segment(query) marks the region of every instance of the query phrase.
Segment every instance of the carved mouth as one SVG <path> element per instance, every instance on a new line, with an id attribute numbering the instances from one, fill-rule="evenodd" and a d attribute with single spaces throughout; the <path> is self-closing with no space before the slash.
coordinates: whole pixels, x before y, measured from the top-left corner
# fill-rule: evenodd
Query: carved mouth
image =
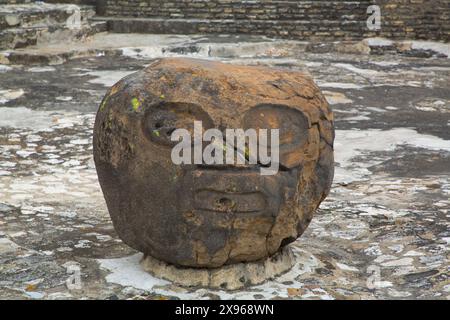
<path id="1" fill-rule="evenodd" d="M 261 192 L 240 193 L 226 192 L 222 192 L 214 190 L 207 190 L 203 189 L 196 192 L 194 200 L 194 208 L 197 209 L 210 211 L 236 213 L 246 213 L 259 212 L 265 209 L 267 205 L 265 197 Z"/>
<path id="2" fill-rule="evenodd" d="M 255 169 L 245 170 L 233 168 L 229 170 L 223 170 L 198 168 L 187 173 L 184 180 L 185 186 L 185 190 L 191 190 L 191 194 L 180 197 L 180 207 L 184 209 L 189 207 L 200 212 L 207 212 L 223 214 L 232 214 L 271 216 L 276 216 L 281 199 L 280 188 L 280 177 L 276 176 L 261 176 Z"/>
<path id="3" fill-rule="evenodd" d="M 203 170 L 207 170 L 228 171 L 243 171 L 252 172 L 256 174 L 260 175 L 260 168 L 267 168 L 271 167 L 271 164 L 264 165 L 258 162 L 257 164 L 232 165 L 222 164 L 218 165 L 212 164 L 209 165 L 203 164 L 196 165 L 197 168 Z M 285 172 L 290 172 L 294 169 L 287 167 L 280 163 L 277 163 L 278 171 Z"/>

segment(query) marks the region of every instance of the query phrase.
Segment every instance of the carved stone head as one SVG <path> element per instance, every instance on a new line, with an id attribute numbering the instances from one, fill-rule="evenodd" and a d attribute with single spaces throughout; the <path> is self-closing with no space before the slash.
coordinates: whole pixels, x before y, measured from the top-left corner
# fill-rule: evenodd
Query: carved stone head
<path id="1" fill-rule="evenodd" d="M 257 260 L 271 255 L 301 235 L 309 223 L 316 209 L 329 192 L 333 176 L 333 115 L 324 97 L 308 75 L 300 72 L 254 66 L 240 66 L 196 59 L 169 58 L 157 60 L 145 69 L 122 79 L 111 88 L 103 99 L 97 115 L 94 132 L 94 157 L 100 182 L 115 229 L 126 244 L 146 254 L 172 264 L 194 267 L 215 267 L 238 262 Z M 279 171 L 273 175 L 261 175 L 260 165 L 218 165 L 174 164 L 170 156 L 175 142 L 171 141 L 171 135 L 176 128 L 192 129 L 194 121 L 202 121 L 204 129 L 215 128 L 223 131 L 228 128 L 279 129 Z"/>

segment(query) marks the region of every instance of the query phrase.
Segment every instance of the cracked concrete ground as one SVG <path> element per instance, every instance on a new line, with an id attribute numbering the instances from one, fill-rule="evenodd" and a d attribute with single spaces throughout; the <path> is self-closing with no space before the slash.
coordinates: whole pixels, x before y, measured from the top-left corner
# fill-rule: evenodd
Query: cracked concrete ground
<path id="1" fill-rule="evenodd" d="M 114 54 L 101 54 L 73 59 L 61 64 L 43 65 L 0 65 L 0 297 L 4 299 L 126 299 L 222 298 L 230 299 L 450 299 L 449 247 L 450 243 L 450 60 L 445 58 L 417 58 L 388 55 L 380 56 L 299 52 L 300 43 L 281 41 L 234 40 L 171 36 L 147 36 L 147 45 L 137 45 L 143 35 L 134 38 L 134 47 L 114 43 Z M 292 246 L 297 262 L 291 271 L 264 284 L 233 292 L 201 289 L 185 289 L 146 274 L 139 265 L 140 254 L 123 244 L 114 232 L 98 183 L 92 156 L 92 130 L 96 110 L 107 88 L 122 77 L 140 69 L 161 55 L 185 55 L 244 64 L 262 64 L 308 71 L 324 92 L 335 113 L 336 137 L 335 147 L 336 173 L 331 194 L 322 204 L 307 231 Z"/>

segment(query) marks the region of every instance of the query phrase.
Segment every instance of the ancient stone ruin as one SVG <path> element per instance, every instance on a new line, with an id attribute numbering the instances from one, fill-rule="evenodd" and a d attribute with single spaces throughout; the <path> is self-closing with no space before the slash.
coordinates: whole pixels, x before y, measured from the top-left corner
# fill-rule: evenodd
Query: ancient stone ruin
<path id="1" fill-rule="evenodd" d="M 327 102 L 314 82 L 304 73 L 251 66 L 241 66 L 203 60 L 179 58 L 159 59 L 145 69 L 122 79 L 108 91 L 98 111 L 94 132 L 94 150 L 96 166 L 104 195 L 116 230 L 125 243 L 149 256 L 176 266 L 200 268 L 215 268 L 230 264 L 257 261 L 273 255 L 302 234 L 311 220 L 316 209 L 329 192 L 333 176 L 333 116 Z M 254 128 L 267 129 L 276 128 L 280 130 L 280 170 L 276 175 L 262 176 L 257 165 L 232 166 L 176 165 L 171 161 L 171 133 L 177 128 L 192 128 L 193 120 L 200 120 L 206 128 Z"/>

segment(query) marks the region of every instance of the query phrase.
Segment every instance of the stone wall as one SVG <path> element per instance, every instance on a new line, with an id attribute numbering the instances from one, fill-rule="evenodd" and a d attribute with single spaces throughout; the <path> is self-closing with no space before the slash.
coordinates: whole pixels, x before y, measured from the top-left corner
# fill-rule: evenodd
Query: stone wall
<path id="1" fill-rule="evenodd" d="M 95 0 L 43 0 L 44 2 L 49 3 L 67 3 L 81 5 L 97 5 L 98 2 L 99 4 L 99 1 Z"/>
<path id="2" fill-rule="evenodd" d="M 369 4 L 370 0 L 356 1 L 326 1 L 322 0 L 306 1 L 294 1 L 280 0 L 276 1 L 258 0 L 249 1 L 231 0 L 103 0 L 106 10 L 106 15 L 124 15 L 138 17 L 156 17 L 179 18 L 212 19 L 237 19 L 260 20 L 290 20 L 312 18 L 322 18 L 335 19 L 347 14 L 351 14 L 363 4 Z"/>
<path id="3" fill-rule="evenodd" d="M 191 33 L 240 33 L 299 39 L 347 39 L 360 38 L 365 24 L 365 11 L 370 1 L 273 1 L 201 0 L 183 0 L 179 1 L 171 0 L 103 0 L 104 6 L 100 13 L 107 16 L 123 16 L 139 18 L 153 18 L 145 21 L 139 20 L 133 23 L 129 21 L 112 21 L 110 25 L 112 30 L 122 32 Z M 360 4 L 364 2 L 366 6 Z"/>
<path id="4" fill-rule="evenodd" d="M 49 0 L 45 2 L 58 2 L 96 5 L 98 15 L 117 18 L 110 22 L 111 31 L 124 32 L 176 33 L 244 33 L 305 40 L 359 39 L 369 37 L 379 36 L 396 39 L 407 39 L 450 40 L 450 0 L 372 0 L 350 1 L 337 0 L 333 1 L 323 0 L 301 1 L 277 0 L 156 0 Z M 380 6 L 382 16 L 380 31 L 369 31 L 365 23 L 368 17 L 366 10 L 372 3 Z M 0 0 L 0 4 L 33 2 L 30 0 Z M 118 18 L 136 18 L 135 24 L 128 19 L 118 19 Z"/>
<path id="5" fill-rule="evenodd" d="M 386 0 L 336 1 L 316 0 L 312 1 L 262 0 L 243 1 L 233 0 L 97 0 L 97 13 L 104 16 L 117 18 L 109 23 L 113 31 L 124 32 L 179 33 L 245 33 L 304 40 L 319 39 L 360 39 L 366 37 L 380 36 L 397 39 L 425 39 L 450 41 L 450 0 Z M 381 31 L 369 31 L 366 25 L 368 5 L 377 4 L 381 7 L 382 20 Z M 117 19 L 121 17 L 137 18 L 134 22 Z"/>
<path id="6" fill-rule="evenodd" d="M 56 3 L 75 4 L 80 4 L 95 5 L 100 2 L 96 0 L 46 0 L 41 2 L 50 3 Z M 39 0 L 0 0 L 0 5 L 9 4 L 31 4 L 36 2 Z"/>
<path id="7" fill-rule="evenodd" d="M 382 29 L 378 34 L 385 37 L 394 38 L 420 39 L 435 40 L 443 40 L 448 42 L 450 39 L 450 0 L 379 0 L 373 2 L 380 5 L 382 14 Z"/>
<path id="8" fill-rule="evenodd" d="M 87 5 L 93 5 L 95 6 L 101 2 L 97 0 L 45 0 L 41 2 L 43 2 L 47 3 L 62 4 L 68 4 Z M 19 4 L 32 4 L 38 1 L 36 0 L 0 0 L 0 5 Z"/>

